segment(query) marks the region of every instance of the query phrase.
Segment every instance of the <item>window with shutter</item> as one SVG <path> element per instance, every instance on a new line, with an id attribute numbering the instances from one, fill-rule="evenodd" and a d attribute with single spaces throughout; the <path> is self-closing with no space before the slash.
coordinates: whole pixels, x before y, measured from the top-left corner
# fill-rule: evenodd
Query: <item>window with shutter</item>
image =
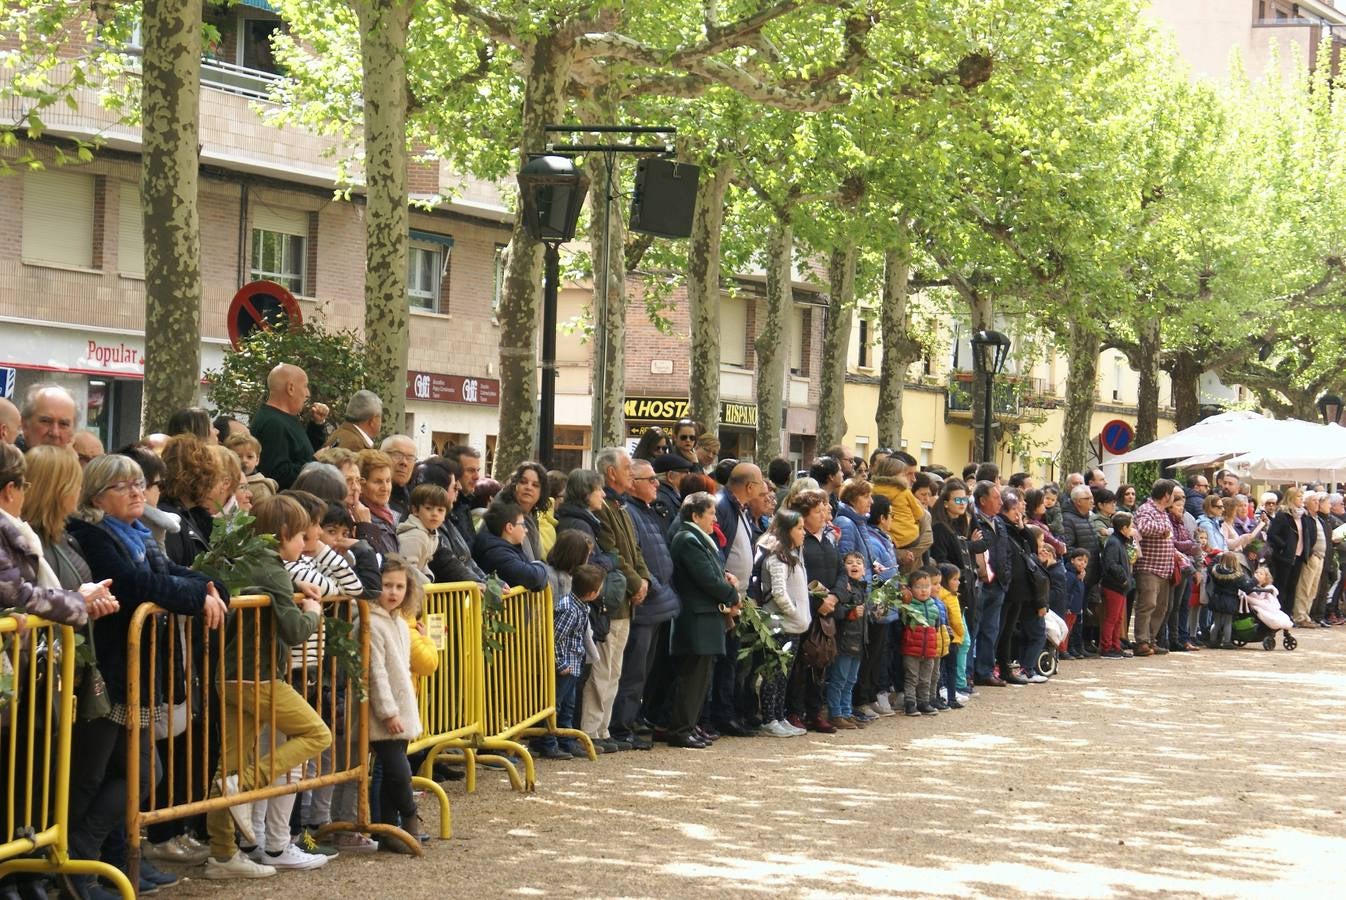
<path id="1" fill-rule="evenodd" d="M 279 209 L 258 204 L 252 213 L 252 248 L 250 276 L 252 280 L 269 280 L 282 285 L 297 295 L 304 295 L 306 284 L 306 250 L 310 219 L 308 211 Z"/>
<path id="2" fill-rule="evenodd" d="M 23 177 L 22 236 L 22 258 L 24 262 L 93 268 L 94 257 L 95 180 L 93 175 L 78 172 L 46 170 L 26 173 Z"/>
<path id="3" fill-rule="evenodd" d="M 145 272 L 143 218 L 138 185 L 129 181 L 121 181 L 119 185 L 118 228 L 118 248 L 117 269 L 123 275 L 143 277 Z"/>

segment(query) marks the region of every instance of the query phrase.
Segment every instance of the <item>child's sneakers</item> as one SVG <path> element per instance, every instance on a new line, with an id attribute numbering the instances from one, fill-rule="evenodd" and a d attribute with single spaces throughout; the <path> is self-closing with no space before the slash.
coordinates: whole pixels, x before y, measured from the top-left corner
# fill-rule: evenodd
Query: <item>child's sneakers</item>
<path id="1" fill-rule="evenodd" d="M 896 711 L 890 706 L 887 693 L 881 692 L 874 703 L 862 706 L 862 710 L 869 712 L 871 710 L 881 717 L 888 717 L 896 715 Z"/>
<path id="2" fill-rule="evenodd" d="M 910 699 L 905 701 L 904 702 L 904 707 L 905 715 L 911 717 L 917 717 L 921 715 L 920 711 L 918 709 L 918 705 L 914 699 Z"/>
<path id="3" fill-rule="evenodd" d="M 290 843 L 278 854 L 267 852 L 254 857 L 255 861 L 279 870 L 306 870 L 321 867 L 329 861 L 330 857 L 316 853 L 307 853 L 297 847 L 294 843 Z"/>
<path id="4" fill-rule="evenodd" d="M 310 826 L 305 826 L 300 833 L 294 840 L 295 845 L 305 853 L 334 857 L 338 855 L 338 851 L 334 847 L 318 839 L 317 828 Z"/>

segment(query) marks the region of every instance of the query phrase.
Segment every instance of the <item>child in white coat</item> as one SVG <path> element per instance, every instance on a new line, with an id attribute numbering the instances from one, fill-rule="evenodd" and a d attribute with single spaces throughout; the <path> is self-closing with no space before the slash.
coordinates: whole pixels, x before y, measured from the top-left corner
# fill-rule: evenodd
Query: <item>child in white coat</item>
<path id="1" fill-rule="evenodd" d="M 390 554 L 384 558 L 382 569 L 383 589 L 376 604 L 370 608 L 370 659 L 368 692 L 370 707 L 370 749 L 382 767 L 379 816 L 381 822 L 401 826 L 403 830 L 423 841 L 429 840 L 422 831 L 411 783 L 412 774 L 407 754 L 408 743 L 420 735 L 421 728 L 410 666 L 411 639 L 406 620 L 399 612 L 409 596 L 420 589 L 414 568 L 399 556 Z M 401 849 L 400 842 L 390 841 L 385 849 Z"/>

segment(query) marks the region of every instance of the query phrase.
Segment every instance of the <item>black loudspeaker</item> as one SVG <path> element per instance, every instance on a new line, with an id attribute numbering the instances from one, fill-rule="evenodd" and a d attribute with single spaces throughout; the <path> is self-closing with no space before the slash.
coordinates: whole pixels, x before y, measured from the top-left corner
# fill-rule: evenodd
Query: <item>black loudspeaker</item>
<path id="1" fill-rule="evenodd" d="M 690 236 L 700 167 L 656 158 L 645 158 L 639 160 L 631 209 L 629 230 L 671 238 L 685 238 Z"/>

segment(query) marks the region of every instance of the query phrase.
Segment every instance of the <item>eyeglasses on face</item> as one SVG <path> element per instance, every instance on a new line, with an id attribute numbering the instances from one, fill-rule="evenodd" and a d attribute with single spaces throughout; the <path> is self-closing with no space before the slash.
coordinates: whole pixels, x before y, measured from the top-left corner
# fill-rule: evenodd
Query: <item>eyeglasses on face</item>
<path id="1" fill-rule="evenodd" d="M 99 492 L 112 492 L 124 494 L 128 494 L 133 491 L 137 491 L 143 493 L 146 489 L 147 485 L 145 479 L 140 479 L 119 481 L 108 485 Z"/>
<path id="2" fill-rule="evenodd" d="M 655 475 L 648 476 L 637 476 L 633 477 L 633 481 L 644 481 L 657 482 L 659 478 Z"/>
<path id="3" fill-rule="evenodd" d="M 969 502 L 969 498 L 965 496 L 960 496 L 952 499 L 952 502 L 957 505 L 967 505 Z"/>

